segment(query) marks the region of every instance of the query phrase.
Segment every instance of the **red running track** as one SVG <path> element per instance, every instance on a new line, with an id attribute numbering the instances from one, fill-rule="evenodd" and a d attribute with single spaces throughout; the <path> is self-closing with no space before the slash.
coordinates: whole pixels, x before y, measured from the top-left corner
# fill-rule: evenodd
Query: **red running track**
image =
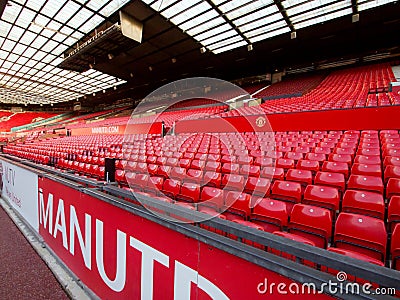
<path id="1" fill-rule="evenodd" d="M 13 299 L 32 299 L 30 300 L 55 299 L 60 300 L 69 298 L 46 264 L 35 251 L 6 213 L 0 205 L 0 299 L 4 300 Z"/>

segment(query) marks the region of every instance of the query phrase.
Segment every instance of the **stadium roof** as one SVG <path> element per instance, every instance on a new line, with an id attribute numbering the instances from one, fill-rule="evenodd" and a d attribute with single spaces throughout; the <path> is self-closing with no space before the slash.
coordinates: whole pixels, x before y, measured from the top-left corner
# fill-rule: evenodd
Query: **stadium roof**
<path id="1" fill-rule="evenodd" d="M 0 21 L 0 102 L 5 103 L 34 104 L 32 103 L 47 104 L 71 100 L 86 94 L 91 94 L 125 82 L 114 77 L 92 69 L 80 74 L 75 72 L 60 69 L 56 66 L 62 61 L 61 54 L 104 21 L 129 0 L 74 1 L 62 0 L 9 0 L 6 5 Z"/>
<path id="2" fill-rule="evenodd" d="M 278 61 L 293 62 L 297 56 L 312 59 L 322 58 L 321 52 L 340 55 L 345 51 L 359 51 L 370 50 L 384 39 L 396 40 L 394 33 L 398 27 L 398 2 L 393 0 L 200 0 L 51 0 L 8 0 L 4 2 L 4 10 L 0 22 L 0 102 L 22 104 L 32 103 L 45 104 L 80 99 L 85 95 L 88 99 L 106 97 L 110 99 L 134 96 L 140 87 L 152 88 L 163 83 L 187 76 L 211 76 L 225 78 L 261 70 L 266 73 L 266 64 L 274 68 Z M 117 13 L 120 9 L 144 24 L 142 44 L 132 43 L 131 47 L 124 47 L 123 51 L 113 53 L 112 59 L 97 63 L 93 68 L 81 73 L 59 68 L 64 56 L 79 43 L 84 43 L 100 25 L 110 26 L 120 21 Z M 351 15 L 361 14 L 359 25 L 351 25 Z M 347 42 L 349 49 L 333 48 L 331 44 Z M 370 12 L 394 3 L 396 10 L 390 7 L 376 14 Z M 294 41 L 290 39 L 292 32 L 300 33 Z M 114 91 L 116 86 L 127 82 L 123 88 Z M 355 36 L 357 45 L 350 45 Z M 370 39 L 368 48 L 363 42 Z M 248 52 L 254 46 L 254 51 Z"/>
<path id="3" fill-rule="evenodd" d="M 393 2 L 393 0 L 358 1 L 357 9 L 351 0 L 288 0 L 284 1 L 274 0 L 184 0 L 143 0 L 150 6 L 199 42 L 207 49 L 217 54 L 242 46 L 251 44 L 269 38 L 309 26 L 378 6 Z"/>

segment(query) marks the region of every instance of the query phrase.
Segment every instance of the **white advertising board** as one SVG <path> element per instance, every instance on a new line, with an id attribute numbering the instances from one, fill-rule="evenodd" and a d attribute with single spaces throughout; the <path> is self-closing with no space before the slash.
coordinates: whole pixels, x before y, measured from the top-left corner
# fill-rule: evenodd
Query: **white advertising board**
<path id="1" fill-rule="evenodd" d="M 15 165 L 4 160 L 0 159 L 0 186 L 2 198 L 8 201 L 13 207 L 37 232 L 38 230 L 38 175 L 30 171 Z"/>

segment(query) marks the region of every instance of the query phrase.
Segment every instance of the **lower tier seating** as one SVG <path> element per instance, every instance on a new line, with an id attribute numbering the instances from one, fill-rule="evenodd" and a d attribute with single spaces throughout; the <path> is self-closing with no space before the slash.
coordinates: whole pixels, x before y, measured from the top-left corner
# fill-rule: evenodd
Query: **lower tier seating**
<path id="1" fill-rule="evenodd" d="M 398 130 L 349 130 L 345 131 L 302 131 L 253 133 L 183 134 L 175 136 L 143 135 L 109 135 L 77 136 L 25 143 L 8 144 L 4 149 L 5 153 L 45 164 L 50 164 L 63 171 L 71 171 L 80 175 L 104 180 L 104 162 L 106 158 L 116 158 L 116 182 L 122 188 L 209 214 L 311 245 L 380 265 L 400 269 L 398 248 L 400 215 L 400 135 Z M 290 258 L 286 252 L 278 254 Z"/>

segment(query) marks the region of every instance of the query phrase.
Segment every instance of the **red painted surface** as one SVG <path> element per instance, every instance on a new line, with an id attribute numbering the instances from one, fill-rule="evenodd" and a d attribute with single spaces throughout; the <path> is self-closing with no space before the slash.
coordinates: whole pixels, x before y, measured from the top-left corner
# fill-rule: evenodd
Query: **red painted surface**
<path id="1" fill-rule="evenodd" d="M 293 113 L 276 114 L 266 115 L 268 121 L 265 126 L 258 127 L 256 121 L 260 116 L 244 116 L 198 120 L 189 120 L 176 123 L 175 133 L 192 132 L 239 132 L 262 131 L 288 131 L 311 130 L 347 130 L 351 129 L 355 130 L 378 129 L 400 129 L 400 106 L 389 106 L 387 107 L 350 109 L 346 110 L 331 110 Z"/>
<path id="2" fill-rule="evenodd" d="M 80 135 L 90 135 L 97 134 L 101 135 L 108 134 L 161 134 L 163 126 L 162 122 L 154 122 L 156 123 L 140 124 L 114 125 L 95 127 L 75 128 L 71 129 L 71 133 L 73 136 Z"/>
<path id="3" fill-rule="evenodd" d="M 39 182 L 39 188 L 43 193 L 43 206 L 45 210 L 50 200 L 49 193 L 53 195 L 53 233 L 50 235 L 48 225 L 44 228 L 44 211 L 38 213 L 42 215 L 42 222 L 39 226 L 40 233 L 46 243 L 79 278 L 102 299 L 141 299 L 141 288 L 150 284 L 150 280 L 143 280 L 143 271 L 153 270 L 153 284 L 150 290 L 153 294 L 153 299 L 174 299 L 174 294 L 185 291 L 185 284 L 190 276 L 182 275 L 182 265 L 192 274 L 195 281 L 186 285 L 190 291 L 190 299 L 211 299 L 203 282 L 207 282 L 223 293 L 230 299 L 304 299 L 304 295 L 282 295 L 275 291 L 274 295 L 258 293 L 257 287 L 267 279 L 268 283 L 282 283 L 291 284 L 291 280 L 240 258 L 227 253 L 143 218 L 132 214 L 115 206 L 99 200 L 46 178 L 41 178 Z M 96 225 L 100 220 L 103 224 L 104 250 L 104 270 L 111 281 L 116 277 L 117 256 L 126 250 L 126 279 L 121 291 L 113 291 L 100 276 L 96 256 Z M 75 252 L 71 255 L 70 246 L 70 221 L 71 207 L 74 207 L 82 233 L 83 241 L 86 237 L 85 230 L 85 216 L 89 218 L 91 241 L 91 264 L 90 269 L 85 265 L 77 237 L 75 234 Z M 132 239 L 146 245 L 166 258 L 167 265 L 154 260 L 154 267 L 143 266 L 144 252 L 130 245 Z M 117 229 L 127 238 L 118 254 L 116 253 Z M 56 225 L 66 230 L 67 249 L 63 246 L 62 231 L 58 230 L 55 238 L 54 230 Z M 326 295 L 312 295 L 316 299 L 332 299 Z M 65 223 L 61 217 L 65 215 Z M 197 286 L 203 285 L 203 289 Z"/>

